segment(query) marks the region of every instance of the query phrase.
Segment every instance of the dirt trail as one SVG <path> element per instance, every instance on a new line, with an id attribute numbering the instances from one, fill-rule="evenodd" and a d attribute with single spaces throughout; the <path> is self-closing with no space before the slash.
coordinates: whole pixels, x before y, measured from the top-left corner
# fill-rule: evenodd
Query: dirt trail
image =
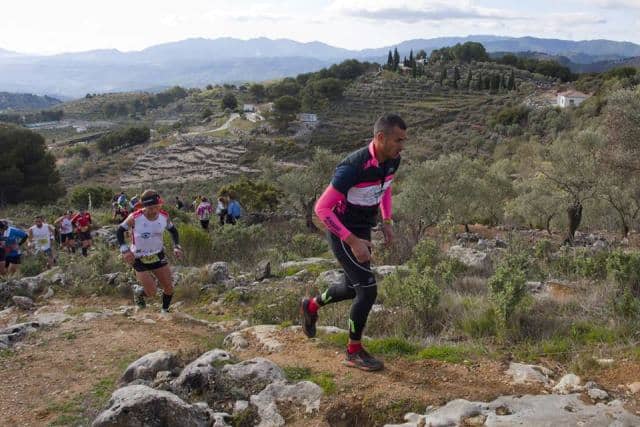
<path id="1" fill-rule="evenodd" d="M 79 419 L 90 420 L 105 402 L 128 363 L 145 354 L 162 349 L 180 353 L 184 359 L 192 360 L 201 353 L 219 345 L 221 336 L 205 326 L 171 317 L 164 321 L 154 308 L 144 314 L 156 323 L 150 324 L 120 315 L 87 322 L 76 319 L 33 333 L 15 352 L 0 354 L 0 410 L 3 426 L 43 426 L 69 418 L 68 426 Z M 268 354 L 249 334 L 249 347 L 241 351 L 232 351 L 238 358 L 245 359 L 257 356 L 267 357 L 282 367 L 308 368 L 315 374 L 327 374 L 335 384 L 335 392 L 323 398 L 320 414 L 305 419 L 299 414 L 289 413 L 291 425 L 319 426 L 336 425 L 378 425 L 384 422 L 400 422 L 404 413 L 410 411 L 424 412 L 427 405 L 441 405 L 455 398 L 488 401 L 502 395 L 533 393 L 538 394 L 545 392 L 538 386 L 513 386 L 504 374 L 506 363 L 492 360 L 480 360 L 465 364 L 453 364 L 431 360 L 412 361 L 400 358 L 386 358 L 386 370 L 378 373 L 367 373 L 342 366 L 340 362 L 343 356 L 339 349 L 319 339 L 307 340 L 301 332 L 287 328 L 278 331 L 272 336 L 284 345 L 280 351 Z M 639 378 L 640 363 L 629 362 L 616 368 L 602 371 L 597 381 L 609 390 L 616 390 L 617 384 L 630 382 L 629 371 Z M 128 302 L 98 298 L 82 303 L 89 307 L 115 308 Z M 637 409 L 637 402 L 633 401 L 630 409 Z M 70 301 L 59 301 L 60 307 Z M 78 307 L 78 301 L 71 301 L 74 307 Z"/>

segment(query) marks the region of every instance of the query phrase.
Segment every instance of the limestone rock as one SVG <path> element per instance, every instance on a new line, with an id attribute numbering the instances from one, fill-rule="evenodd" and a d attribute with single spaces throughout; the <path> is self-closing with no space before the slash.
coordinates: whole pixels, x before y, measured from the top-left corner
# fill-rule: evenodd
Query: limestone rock
<path id="1" fill-rule="evenodd" d="M 405 416 L 406 424 L 387 424 L 387 427 L 397 427 L 402 426 L 411 427 L 426 426 L 437 427 L 462 426 L 466 420 L 482 415 L 486 416 L 484 425 L 488 427 L 529 426 L 618 426 L 640 425 L 640 417 L 628 412 L 620 401 L 612 401 L 607 404 L 599 403 L 595 405 L 588 404 L 582 401 L 580 394 L 576 393 L 567 395 L 542 395 L 502 396 L 489 403 L 477 402 L 471 402 L 461 399 L 455 400 L 442 407 L 430 411 L 425 415 L 409 414 Z"/>
<path id="2" fill-rule="evenodd" d="M 27 322 L 25 323 L 15 324 L 2 329 L 0 329 L 0 349 L 5 349 L 11 347 L 16 343 L 22 340 L 30 333 L 35 331 L 40 325 L 36 322 Z"/>
<path id="3" fill-rule="evenodd" d="M 34 320 L 42 326 L 53 326 L 64 322 L 73 319 L 64 313 L 56 312 L 48 313 L 44 313 L 38 314 L 37 311 L 35 317 L 34 315 Z"/>
<path id="4" fill-rule="evenodd" d="M 456 245 L 449 248 L 446 254 L 450 257 L 456 259 L 469 268 L 479 272 L 489 272 L 492 268 L 492 262 L 488 253 Z"/>
<path id="5" fill-rule="evenodd" d="M 162 350 L 161 350 L 148 354 L 131 363 L 126 369 L 119 381 L 120 384 L 127 384 L 137 379 L 152 380 L 156 377 L 157 373 L 161 371 L 173 371 L 178 365 L 178 360 L 175 354 Z"/>
<path id="6" fill-rule="evenodd" d="M 132 385 L 118 389 L 112 394 L 106 410 L 99 414 L 92 424 L 93 427 L 132 427 L 147 426 L 151 427 L 176 426 L 211 427 L 213 420 L 213 413 L 206 405 L 198 404 L 191 405 L 185 402 L 175 395 L 166 391 L 156 390 L 143 385 Z"/>
<path id="7" fill-rule="evenodd" d="M 209 264 L 205 267 L 208 281 L 215 283 L 222 283 L 226 281 L 230 278 L 228 264 L 225 262 L 213 262 L 215 263 Z"/>
<path id="8" fill-rule="evenodd" d="M 328 270 L 319 274 L 315 282 L 316 285 L 324 287 L 329 287 L 343 283 L 344 279 L 344 272 L 341 270 Z"/>
<path id="9" fill-rule="evenodd" d="M 201 355 L 200 357 L 186 366 L 179 375 L 172 383 L 172 388 L 181 390 L 186 392 L 190 392 L 196 390 L 201 390 L 210 389 L 212 384 L 215 382 L 216 372 L 215 364 L 224 361 L 230 361 L 231 355 L 223 350 L 215 349 Z"/>
<path id="10" fill-rule="evenodd" d="M 580 392 L 585 388 L 579 384 L 581 384 L 581 378 L 574 374 L 570 373 L 562 377 L 558 383 L 553 387 L 553 392 L 557 394 L 567 394 L 575 392 Z"/>
<path id="11" fill-rule="evenodd" d="M 550 384 L 549 376 L 553 374 L 553 372 L 545 367 L 534 365 L 530 365 L 512 362 L 505 373 L 513 378 L 512 383 L 516 384 L 535 383 Z"/>
<path id="12" fill-rule="evenodd" d="M 587 395 L 594 401 L 605 400 L 609 398 L 609 394 L 605 391 L 598 388 L 592 388 L 587 391 Z"/>
<path id="13" fill-rule="evenodd" d="M 282 369 L 268 359 L 258 357 L 256 358 L 244 361 L 237 364 L 229 364 L 224 366 L 221 371 L 222 375 L 222 380 L 228 389 L 232 388 L 243 392 L 248 396 L 264 389 L 267 385 L 277 381 L 284 381 L 286 378 Z"/>
<path id="14" fill-rule="evenodd" d="M 381 266 L 376 266 L 372 267 L 372 269 L 376 275 L 380 277 L 384 277 L 397 271 L 408 271 L 409 267 L 402 265 L 383 265 Z"/>
<path id="15" fill-rule="evenodd" d="M 231 333 L 224 338 L 223 345 L 228 348 L 238 351 L 246 348 L 249 346 L 248 342 L 240 331 Z"/>
<path id="16" fill-rule="evenodd" d="M 262 260 L 264 261 L 259 262 L 255 270 L 255 280 L 257 281 L 261 281 L 271 276 L 271 262 L 268 260 Z"/>
<path id="17" fill-rule="evenodd" d="M 257 395 L 253 395 L 250 399 L 251 403 L 257 407 L 260 418 L 260 422 L 259 427 L 266 427 L 281 426 L 285 425 L 285 421 L 278 411 L 277 404 L 299 405 L 304 406 L 306 414 L 319 410 L 321 397 L 323 393 L 322 389 L 317 385 L 308 381 L 303 381 L 294 385 L 286 384 L 283 380 L 269 385 Z"/>

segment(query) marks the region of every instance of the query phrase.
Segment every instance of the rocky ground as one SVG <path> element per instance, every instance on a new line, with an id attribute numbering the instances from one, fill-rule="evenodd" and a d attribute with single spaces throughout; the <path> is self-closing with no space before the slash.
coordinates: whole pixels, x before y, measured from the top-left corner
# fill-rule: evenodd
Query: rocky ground
<path id="1" fill-rule="evenodd" d="M 226 312 L 224 321 L 212 322 L 193 317 L 180 301 L 169 316 L 160 316 L 157 303 L 144 310 L 137 310 L 121 297 L 72 297 L 58 292 L 64 281 L 64 273 L 57 270 L 41 276 L 3 285 L 5 309 L 0 312 L 0 376 L 0 410 L 3 425 L 28 426 L 57 425 L 133 426 L 143 422 L 147 425 L 263 425 L 337 426 L 370 425 L 442 426 L 457 425 L 639 425 L 640 419 L 635 414 L 640 408 L 635 394 L 640 390 L 640 363 L 613 359 L 594 379 L 563 375 L 562 368 L 520 364 L 488 357 L 455 363 L 405 358 L 387 358 L 384 372 L 366 373 L 341 366 L 342 350 L 325 338 L 342 331 L 332 327 L 323 328 L 319 338 L 307 340 L 297 326 L 253 325 Z M 34 298 L 6 294 L 10 288 Z"/>

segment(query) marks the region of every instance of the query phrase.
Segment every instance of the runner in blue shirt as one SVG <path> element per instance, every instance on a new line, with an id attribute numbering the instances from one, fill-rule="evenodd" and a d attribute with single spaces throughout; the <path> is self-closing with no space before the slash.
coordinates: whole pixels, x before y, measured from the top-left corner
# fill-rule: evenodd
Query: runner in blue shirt
<path id="1" fill-rule="evenodd" d="M 4 259 L 6 271 L 11 274 L 19 272 L 19 265 L 21 262 L 21 257 L 22 253 L 20 247 L 27 239 L 28 235 L 24 230 L 13 226 L 10 226 L 3 221 L 3 225 L 0 225 L 0 231 L 3 231 L 4 241 L 5 259 Z"/>

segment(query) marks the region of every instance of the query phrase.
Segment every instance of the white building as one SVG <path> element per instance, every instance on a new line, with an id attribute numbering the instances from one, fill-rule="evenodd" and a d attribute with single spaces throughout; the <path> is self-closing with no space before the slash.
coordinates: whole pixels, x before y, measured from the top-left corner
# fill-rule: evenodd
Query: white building
<path id="1" fill-rule="evenodd" d="M 298 120 L 300 120 L 302 122 L 317 122 L 318 120 L 317 115 L 313 113 L 300 113 L 298 116 Z"/>
<path id="2" fill-rule="evenodd" d="M 570 106 L 574 106 L 576 107 L 582 103 L 582 102 L 590 97 L 590 95 L 574 90 L 567 90 L 569 91 L 561 92 L 557 93 L 557 105 L 562 108 L 565 108 Z"/>

